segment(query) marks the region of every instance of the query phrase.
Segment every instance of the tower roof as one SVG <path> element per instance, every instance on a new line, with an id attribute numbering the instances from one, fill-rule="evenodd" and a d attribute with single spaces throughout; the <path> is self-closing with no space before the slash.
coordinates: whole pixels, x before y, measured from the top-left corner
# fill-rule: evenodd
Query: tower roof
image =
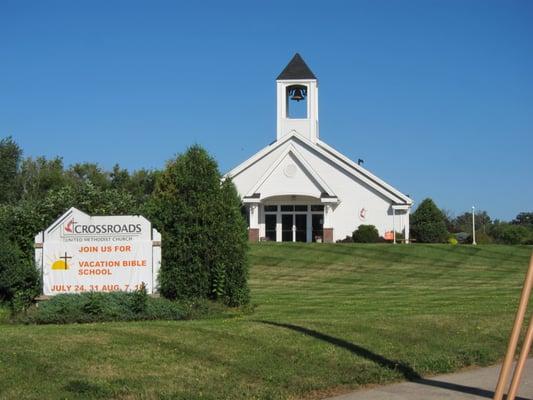
<path id="1" fill-rule="evenodd" d="M 300 55 L 297 52 L 294 56 L 284 69 L 279 75 L 276 80 L 282 80 L 305 79 L 317 79 Z"/>

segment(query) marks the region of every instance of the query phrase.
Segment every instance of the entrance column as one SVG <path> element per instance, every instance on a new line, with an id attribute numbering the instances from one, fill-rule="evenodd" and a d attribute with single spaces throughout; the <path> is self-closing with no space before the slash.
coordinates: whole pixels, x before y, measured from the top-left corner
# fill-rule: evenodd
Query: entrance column
<path id="1" fill-rule="evenodd" d="M 408 205 L 402 204 L 400 205 L 392 205 L 393 231 L 396 232 L 397 225 L 397 218 L 399 215 L 400 219 L 399 229 L 404 231 L 404 243 L 409 243 L 410 239 L 409 226 L 409 220 L 410 206 Z M 393 241 L 396 242 L 396 240 Z"/>
<path id="2" fill-rule="evenodd" d="M 278 210 L 276 214 L 276 241 L 278 242 L 282 242 L 282 219 L 280 211 Z"/>
<path id="3" fill-rule="evenodd" d="M 404 227 L 405 233 L 405 243 L 409 243 L 410 241 L 410 223 L 409 221 L 410 209 L 407 209 L 405 215 L 405 220 L 404 218 L 405 223 Z"/>
<path id="4" fill-rule="evenodd" d="M 333 243 L 333 238 L 332 215 L 332 205 L 327 203 L 325 204 L 324 205 L 324 214 L 323 235 L 323 239 L 324 243 Z"/>
<path id="5" fill-rule="evenodd" d="M 311 211 L 308 210 L 306 217 L 306 223 L 307 227 L 306 232 L 306 242 L 310 243 L 311 242 L 313 241 L 312 234 L 312 215 Z"/>
<path id="6" fill-rule="evenodd" d="M 259 203 L 249 203 L 249 222 L 248 237 L 249 241 L 254 242 L 260 241 L 259 240 Z"/>
<path id="7" fill-rule="evenodd" d="M 394 207 L 392 207 L 393 219 L 393 244 L 396 244 L 396 225 L 395 221 L 396 217 L 396 211 Z"/>

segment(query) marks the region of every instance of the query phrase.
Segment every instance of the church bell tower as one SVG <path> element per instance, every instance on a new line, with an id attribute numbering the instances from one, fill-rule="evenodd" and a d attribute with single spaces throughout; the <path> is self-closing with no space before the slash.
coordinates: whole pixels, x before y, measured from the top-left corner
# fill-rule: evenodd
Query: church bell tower
<path id="1" fill-rule="evenodd" d="M 295 131 L 315 144 L 319 137 L 318 114 L 318 82 L 316 77 L 299 54 L 297 52 L 289 63 L 276 79 L 277 91 L 277 140 Z"/>

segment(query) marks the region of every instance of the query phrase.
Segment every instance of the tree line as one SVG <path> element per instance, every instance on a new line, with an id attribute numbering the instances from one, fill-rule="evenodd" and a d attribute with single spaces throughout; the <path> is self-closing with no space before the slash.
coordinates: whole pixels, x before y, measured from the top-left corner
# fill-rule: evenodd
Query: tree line
<path id="1" fill-rule="evenodd" d="M 472 243 L 473 237 L 472 211 L 467 211 L 455 216 L 451 212 L 439 209 L 433 200 L 428 198 L 422 201 L 411 216 L 411 232 L 413 240 L 426 243 L 441 243 L 445 242 L 456 243 Z M 507 222 L 491 218 L 487 212 L 481 210 L 474 213 L 475 230 L 475 236 L 477 244 L 487 244 L 491 243 L 504 244 L 533 244 L 533 212 L 521 212 L 511 221 Z"/>

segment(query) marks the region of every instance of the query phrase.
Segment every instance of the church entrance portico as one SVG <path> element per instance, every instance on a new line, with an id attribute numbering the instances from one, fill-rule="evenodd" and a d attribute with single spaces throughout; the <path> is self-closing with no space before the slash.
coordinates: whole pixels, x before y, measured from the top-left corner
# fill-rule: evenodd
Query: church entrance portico
<path id="1" fill-rule="evenodd" d="M 286 196 L 276 196 L 253 202 L 248 202 L 249 222 L 249 235 L 251 240 L 261 240 L 281 242 L 322 242 L 326 241 L 324 232 L 327 231 L 326 216 L 331 209 L 330 204 L 324 204 L 321 199 L 308 196 L 284 195 Z"/>

